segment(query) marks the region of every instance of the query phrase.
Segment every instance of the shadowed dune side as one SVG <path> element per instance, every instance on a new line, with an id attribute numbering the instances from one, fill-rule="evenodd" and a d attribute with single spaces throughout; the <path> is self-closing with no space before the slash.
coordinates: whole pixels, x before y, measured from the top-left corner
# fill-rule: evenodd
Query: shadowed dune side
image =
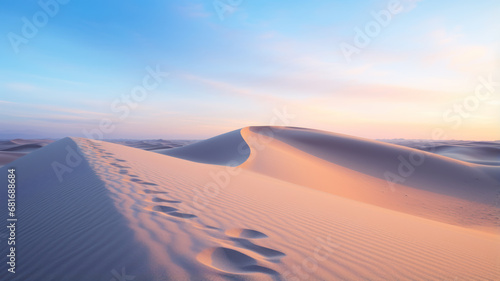
<path id="1" fill-rule="evenodd" d="M 249 155 L 249 150 L 247 144 L 241 135 L 240 130 L 236 130 L 218 136 L 181 147 L 154 151 L 155 152 L 174 157 L 200 163 L 231 166 L 237 166 L 246 161 Z"/>
<path id="2" fill-rule="evenodd" d="M 191 140 L 165 140 L 161 139 L 155 140 L 114 140 L 106 140 L 105 141 L 113 143 L 119 144 L 150 151 L 155 150 L 161 150 L 174 148 L 184 146 L 196 142 Z"/>
<path id="3" fill-rule="evenodd" d="M 142 272 L 147 265 L 143 259 L 147 255 L 144 246 L 137 242 L 129 228 L 128 223 L 116 209 L 110 193 L 83 156 L 80 156 L 80 147 L 70 138 L 64 138 L 20 158 L 0 169 L 1 178 L 7 178 L 7 169 L 12 168 L 16 169 L 16 214 L 18 220 L 16 230 L 16 255 L 18 259 L 16 265 L 16 275 L 7 273 L 7 262 L 0 263 L 1 276 L 9 276 L 8 280 L 109 280 L 113 277 L 112 270 L 120 271 L 124 266 L 130 274 Z M 52 168 L 53 162 L 67 166 L 72 172 L 65 173 L 61 182 Z M 1 205 L 0 216 L 7 217 L 6 197 L 7 191 L 0 194 Z"/>

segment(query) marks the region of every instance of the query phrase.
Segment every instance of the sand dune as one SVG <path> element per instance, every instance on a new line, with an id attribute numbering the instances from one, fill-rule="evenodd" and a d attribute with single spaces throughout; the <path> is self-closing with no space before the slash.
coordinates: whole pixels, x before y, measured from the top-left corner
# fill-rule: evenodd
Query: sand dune
<path id="1" fill-rule="evenodd" d="M 29 153 L 46 145 L 53 142 L 53 140 L 39 139 L 33 139 L 29 140 L 21 139 L 15 139 L 13 140 L 0 141 L 0 167 L 17 159 L 28 154 Z"/>
<path id="2" fill-rule="evenodd" d="M 179 147 L 193 143 L 195 141 L 187 140 L 164 140 L 160 139 L 158 140 L 104 140 L 106 141 L 119 144 L 151 151 L 161 150 Z"/>
<path id="3" fill-rule="evenodd" d="M 5 147 L 3 146 L 17 146 L 22 145 L 37 144 L 41 146 L 43 146 L 49 144 L 53 142 L 53 140 L 47 139 L 15 139 L 11 140 L 5 141 L 0 141 L 0 147 L 3 148 Z"/>
<path id="4" fill-rule="evenodd" d="M 500 141 L 481 142 L 477 141 L 432 141 L 398 140 L 388 140 L 388 142 L 418 149 L 442 155 L 451 158 L 476 164 L 500 166 Z"/>
<path id="5" fill-rule="evenodd" d="M 171 149 L 155 150 L 156 152 L 175 157 L 201 163 L 232 166 L 237 166 L 246 161 L 249 155 L 249 149 L 247 144 L 241 135 L 240 130 L 237 130 L 206 140 L 180 147 Z"/>
<path id="6" fill-rule="evenodd" d="M 2 151 L 0 151 L 0 167 L 1 167 L 21 157 L 26 155 L 28 153 L 20 152 L 12 152 L 6 151 L 8 152 Z"/>
<path id="7" fill-rule="evenodd" d="M 496 214 L 500 198 L 499 180 L 492 177 L 492 174 L 500 175 L 500 168 L 494 167 L 493 169 L 405 147 L 364 139 L 313 130 L 297 128 L 293 129 L 286 128 L 250 127 L 242 130 L 242 135 L 250 145 L 253 155 L 241 167 L 289 182 L 391 209 L 455 224 L 481 227 L 500 226 L 499 218 L 487 214 Z M 392 182 L 393 176 L 385 177 L 389 173 L 401 178 L 401 180 L 389 185 L 387 178 Z"/>
<path id="8" fill-rule="evenodd" d="M 18 175 L 19 222 L 18 270 L 13 280 L 121 280 L 116 277 L 125 275 L 136 280 L 492 280 L 500 278 L 500 244 L 497 201 L 484 195 L 492 196 L 500 190 L 499 183 L 493 176 L 496 168 L 483 171 L 481 166 L 436 155 L 426 155 L 426 161 L 403 183 L 396 185 L 392 191 L 378 171 L 397 169 L 398 156 L 417 151 L 409 148 L 323 132 L 294 128 L 250 127 L 221 136 L 216 140 L 224 145 L 209 142 L 188 146 L 177 155 L 191 159 L 198 153 L 197 161 L 214 163 L 204 164 L 115 144 L 79 138 L 65 138 L 31 153 L 0 169 L 0 174 L 5 175 L 7 167 L 15 167 Z M 65 171 L 59 178 L 52 168 L 66 165 Z M 0 264 L 0 270 L 6 272 L 6 264 Z M 231 160 L 243 163 L 236 168 Z M 248 146 L 239 147 L 242 138 Z M 471 178 L 479 181 L 460 182 Z M 218 152 L 223 155 L 212 159 Z M 0 214 L 5 217 L 5 207 Z"/>
<path id="9" fill-rule="evenodd" d="M 32 152 L 50 143 L 54 142 L 54 140 L 40 139 L 16 139 L 12 140 L 0 141 L 0 167 Z M 146 150 L 154 151 L 168 149 L 183 146 L 195 142 L 191 140 L 164 140 L 160 139 L 158 140 L 106 140 L 106 141 Z"/>
<path id="10" fill-rule="evenodd" d="M 456 146 L 444 145 L 435 148 L 435 153 L 448 157 L 471 163 L 485 165 L 500 166 L 500 149 L 497 144 L 495 147 L 491 147 L 484 145 L 481 147 L 468 147 Z"/>

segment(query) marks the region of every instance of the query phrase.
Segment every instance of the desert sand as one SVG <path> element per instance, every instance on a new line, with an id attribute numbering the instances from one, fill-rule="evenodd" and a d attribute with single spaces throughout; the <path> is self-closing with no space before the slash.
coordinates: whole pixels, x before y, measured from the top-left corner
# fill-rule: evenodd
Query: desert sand
<path id="1" fill-rule="evenodd" d="M 53 140 L 35 139 L 28 140 L 20 139 L 10 140 L 0 141 L 0 167 L 30 153 L 31 152 L 48 144 L 53 142 Z"/>
<path id="2" fill-rule="evenodd" d="M 81 138 L 65 138 L 47 145 L 0 168 L 0 176 L 5 177 L 8 168 L 15 168 L 18 180 L 17 269 L 7 280 L 498 280 L 500 276 L 500 166 L 469 162 L 404 146 L 309 129 L 277 127 L 248 127 L 204 141 L 177 148 L 153 152 L 106 142 Z M 2 277 L 7 273 L 7 264 L 1 263 Z M 6 208 L 1 208 L 1 216 L 6 217 Z M 6 200 L 4 192 L 1 196 L 2 205 Z M 388 179 L 399 179 L 390 183 Z"/>

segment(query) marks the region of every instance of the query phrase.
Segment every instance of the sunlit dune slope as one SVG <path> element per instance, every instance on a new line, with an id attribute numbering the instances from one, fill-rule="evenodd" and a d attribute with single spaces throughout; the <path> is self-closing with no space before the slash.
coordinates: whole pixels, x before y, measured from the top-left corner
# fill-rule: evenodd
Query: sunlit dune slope
<path id="1" fill-rule="evenodd" d="M 0 169 L 0 175 L 6 176 L 8 168 L 16 168 L 18 197 L 17 272 L 11 280 L 112 280 L 124 275 L 135 280 L 492 280 L 500 278 L 500 242 L 496 205 L 481 196 L 466 198 L 475 189 L 485 192 L 495 189 L 495 180 L 478 167 L 440 157 L 432 160 L 430 155 L 411 177 L 428 177 L 430 186 L 424 186 L 426 179 L 415 180 L 413 185 L 396 184 L 392 191 L 383 178 L 376 176 L 377 169 L 383 171 L 397 164 L 398 152 L 406 153 L 413 151 L 396 146 L 381 147 L 380 143 L 322 132 L 292 128 L 250 127 L 218 138 L 224 145 L 210 147 L 226 156 L 212 160 L 205 152 L 199 157 L 219 164 L 205 164 L 115 144 L 79 138 L 65 138 L 33 152 Z M 465 173 L 456 177 L 478 176 L 483 185 L 456 185 L 459 192 L 441 184 L 448 182 L 443 177 L 428 175 L 432 170 L 423 166 L 436 161 L 435 173 L 442 169 Z M 366 147 L 387 150 L 384 154 L 355 155 Z M 247 157 L 237 168 L 222 164 L 246 153 Z M 227 153 L 225 149 L 239 147 L 238 133 L 249 147 Z M 347 161 L 349 157 L 381 166 L 368 171 L 370 165 Z M 6 217 L 7 208 L 0 208 L 0 216 Z M 1 263 L 0 270 L 6 272 L 7 264 Z M 5 193 L 0 195 L 1 202 L 6 202 Z M 460 182 L 449 178 L 449 183 Z"/>

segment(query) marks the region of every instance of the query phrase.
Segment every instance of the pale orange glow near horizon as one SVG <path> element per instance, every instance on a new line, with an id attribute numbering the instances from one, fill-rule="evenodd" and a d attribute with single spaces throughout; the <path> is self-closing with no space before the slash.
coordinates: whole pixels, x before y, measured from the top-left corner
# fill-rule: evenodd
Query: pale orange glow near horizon
<path id="1" fill-rule="evenodd" d="M 500 35 L 499 6 L 493 1 L 465 2 L 399 0 L 400 9 L 380 31 L 366 34 L 360 31 L 370 24 L 376 24 L 372 14 L 387 8 L 387 1 L 365 1 L 362 6 L 358 3 L 323 1 L 321 5 L 291 4 L 284 9 L 280 3 L 262 5 L 247 2 L 243 13 L 227 21 L 220 21 L 209 4 L 161 2 L 143 6 L 148 17 L 127 21 L 122 17 L 111 17 L 96 25 L 88 24 L 94 16 L 93 9 L 73 11 L 75 18 L 66 23 L 54 21 L 40 32 L 39 37 L 22 46 L 3 44 L 3 53 L 13 53 L 0 62 L 0 128 L 0 139 L 78 136 L 88 137 L 88 132 L 99 130 L 100 124 L 111 124 L 102 138 L 169 139 L 203 139 L 247 126 L 272 124 L 306 127 L 370 138 L 430 139 L 435 128 L 442 128 L 449 139 L 478 140 L 500 140 Z M 6 12 L 5 34 L 20 29 L 18 19 Z M 275 115 L 284 108 L 295 117 L 285 120 Z M 113 19 L 123 29 L 120 36 L 107 24 Z M 183 26 L 183 32 L 172 32 Z M 126 16 L 131 11 L 121 10 Z"/>

